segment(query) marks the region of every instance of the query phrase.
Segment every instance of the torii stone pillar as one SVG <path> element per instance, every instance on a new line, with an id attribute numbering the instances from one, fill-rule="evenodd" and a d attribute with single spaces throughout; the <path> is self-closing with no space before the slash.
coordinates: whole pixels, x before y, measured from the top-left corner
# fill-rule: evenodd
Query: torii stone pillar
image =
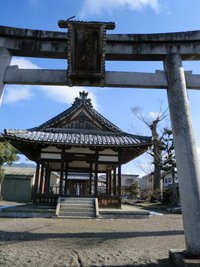
<path id="1" fill-rule="evenodd" d="M 7 68 L 10 64 L 12 56 L 11 55 L 9 51 L 5 48 L 0 48 L 0 105 L 1 105 L 3 94 L 4 85 L 5 85 L 3 81 L 4 79 L 5 73 Z"/>
<path id="2" fill-rule="evenodd" d="M 185 76 L 181 58 L 179 54 L 171 54 L 166 57 L 164 64 L 168 80 L 168 98 L 174 141 L 179 181 L 179 186 L 182 210 L 185 236 L 187 250 L 194 255 L 200 256 L 200 172 L 195 141 L 192 127 L 191 116 L 187 92 Z"/>

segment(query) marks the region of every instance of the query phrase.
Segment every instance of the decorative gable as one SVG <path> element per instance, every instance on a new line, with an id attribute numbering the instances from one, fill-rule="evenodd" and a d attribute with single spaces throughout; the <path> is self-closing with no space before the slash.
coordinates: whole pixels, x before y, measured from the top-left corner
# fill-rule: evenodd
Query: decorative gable
<path id="1" fill-rule="evenodd" d="M 84 91 L 79 93 L 79 97 L 76 97 L 74 102 L 71 107 L 66 110 L 38 127 L 29 130 L 35 130 L 46 131 L 49 129 L 73 129 L 78 130 L 76 129 L 86 130 L 105 131 L 115 133 L 122 133 L 123 131 L 109 121 L 95 110 L 92 105 L 91 100 L 87 97 L 88 93 Z"/>
<path id="2" fill-rule="evenodd" d="M 66 123 L 66 124 L 61 127 L 63 128 L 69 128 L 80 129 L 97 130 L 103 130 L 101 126 L 96 122 L 91 119 L 86 113 L 87 112 L 82 111 L 81 112 L 77 114 L 78 115 L 72 118 L 72 119 L 67 122 Z"/>

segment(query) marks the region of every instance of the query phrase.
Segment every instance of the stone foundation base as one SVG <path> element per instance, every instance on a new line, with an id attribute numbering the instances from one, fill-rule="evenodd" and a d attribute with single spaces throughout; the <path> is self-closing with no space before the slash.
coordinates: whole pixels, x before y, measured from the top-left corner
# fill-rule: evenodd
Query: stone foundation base
<path id="1" fill-rule="evenodd" d="M 169 257 L 177 266 L 184 267 L 200 267 L 200 258 L 196 259 L 189 255 L 186 250 L 175 250 L 171 249 L 170 251 L 169 249 Z"/>

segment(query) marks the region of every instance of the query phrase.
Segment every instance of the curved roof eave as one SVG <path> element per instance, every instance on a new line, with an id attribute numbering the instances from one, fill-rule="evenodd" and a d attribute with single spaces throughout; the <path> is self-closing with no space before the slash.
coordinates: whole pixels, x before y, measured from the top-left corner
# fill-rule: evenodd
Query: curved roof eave
<path id="1" fill-rule="evenodd" d="M 120 147 L 124 147 L 145 146 L 149 146 L 152 144 L 151 137 L 133 135 L 124 133 L 123 134 L 117 133 L 104 132 L 103 134 L 97 131 L 79 132 L 70 131 L 73 129 L 66 129 L 66 133 L 56 132 L 35 131 L 19 130 L 5 130 L 4 134 L 5 138 L 23 142 L 30 143 L 35 143 L 56 145 L 60 145 L 87 146 L 91 146 Z"/>

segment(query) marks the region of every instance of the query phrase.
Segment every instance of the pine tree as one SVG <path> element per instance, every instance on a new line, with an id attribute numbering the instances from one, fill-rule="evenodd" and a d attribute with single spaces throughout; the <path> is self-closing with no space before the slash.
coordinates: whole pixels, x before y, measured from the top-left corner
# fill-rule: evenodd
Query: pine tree
<path id="1" fill-rule="evenodd" d="M 165 175 L 170 173 L 172 177 L 171 200 L 172 206 L 178 203 L 178 195 L 176 183 L 175 178 L 177 171 L 176 166 L 176 162 L 174 146 L 172 131 L 171 129 L 165 128 L 164 129 L 162 139 L 162 152 L 163 156 L 162 157 L 162 169 L 164 177 Z"/>

